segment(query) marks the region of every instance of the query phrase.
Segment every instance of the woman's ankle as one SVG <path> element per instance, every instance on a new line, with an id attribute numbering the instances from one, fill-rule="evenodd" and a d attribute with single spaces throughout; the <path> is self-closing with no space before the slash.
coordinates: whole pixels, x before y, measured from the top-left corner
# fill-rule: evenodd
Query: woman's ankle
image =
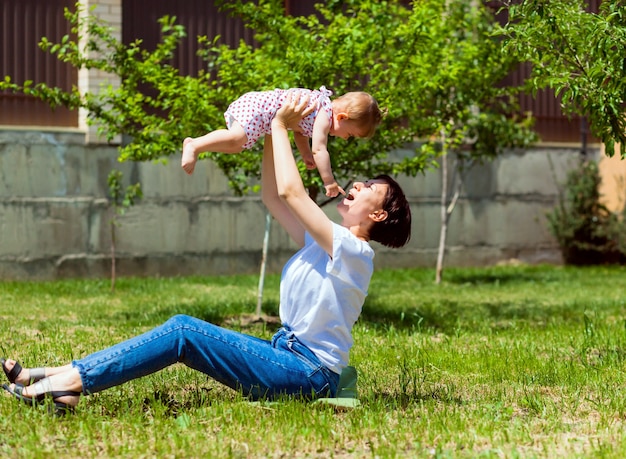
<path id="1" fill-rule="evenodd" d="M 82 393 L 82 381 L 78 372 L 75 368 L 70 368 L 70 370 L 60 373 L 54 375 L 50 375 L 34 384 L 24 387 L 23 394 L 29 397 L 37 396 L 45 385 L 46 391 L 62 392 L 67 391 L 77 393 L 76 401 L 78 397 L 78 394 Z"/>
<path id="2" fill-rule="evenodd" d="M 45 368 L 46 375 L 47 377 L 55 375 L 66 372 L 72 369 L 74 365 L 70 364 L 67 364 L 62 366 L 56 367 L 49 367 Z"/>

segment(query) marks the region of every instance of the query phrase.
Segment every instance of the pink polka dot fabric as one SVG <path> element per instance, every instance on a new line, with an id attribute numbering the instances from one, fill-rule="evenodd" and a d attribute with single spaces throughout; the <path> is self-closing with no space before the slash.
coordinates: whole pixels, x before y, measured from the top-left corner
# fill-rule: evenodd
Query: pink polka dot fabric
<path id="1" fill-rule="evenodd" d="M 271 122 L 277 111 L 283 104 L 287 91 L 282 89 L 276 89 L 271 91 L 262 91 L 246 93 L 230 104 L 224 115 L 228 129 L 235 120 L 243 127 L 248 140 L 243 146 L 244 150 L 252 147 L 263 134 L 271 134 Z M 309 106 L 315 107 L 314 111 L 300 122 L 299 126 L 303 135 L 312 138 L 313 125 L 318 113 L 323 113 L 331 119 L 332 115 L 332 109 L 330 97 L 332 93 L 323 86 L 318 90 L 296 88 L 304 94 L 310 94 Z"/>

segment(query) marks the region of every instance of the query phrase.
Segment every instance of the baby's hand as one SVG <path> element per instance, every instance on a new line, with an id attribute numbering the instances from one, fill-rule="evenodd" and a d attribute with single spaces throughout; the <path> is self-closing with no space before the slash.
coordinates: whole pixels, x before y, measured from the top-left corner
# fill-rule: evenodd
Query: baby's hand
<path id="1" fill-rule="evenodd" d="M 335 197 L 340 193 L 344 195 L 346 194 L 344 190 L 336 183 L 338 182 L 334 182 L 332 183 L 327 185 L 323 185 L 325 186 L 326 194 L 327 197 Z"/>
<path id="2" fill-rule="evenodd" d="M 311 155 L 303 155 L 305 154 L 301 155 L 303 161 L 305 165 L 307 170 L 311 170 L 316 169 L 316 164 L 311 153 Z"/>

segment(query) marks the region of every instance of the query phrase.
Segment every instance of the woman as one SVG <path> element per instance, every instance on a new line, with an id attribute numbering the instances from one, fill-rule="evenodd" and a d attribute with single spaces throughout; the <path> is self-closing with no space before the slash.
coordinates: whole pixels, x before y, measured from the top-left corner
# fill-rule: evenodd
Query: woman
<path id="1" fill-rule="evenodd" d="M 391 247 L 401 247 L 409 241 L 411 220 L 409 206 L 399 185 L 387 175 L 363 182 L 357 182 L 337 207 L 342 220 L 340 225 L 332 222 L 306 193 L 293 156 L 287 130 L 309 113 L 308 100 L 292 92 L 272 123 L 272 136 L 266 137 L 262 170 L 262 198 L 269 211 L 301 248 L 287 263 L 283 270 L 280 289 L 280 315 L 283 326 L 269 341 L 228 330 L 186 315 L 178 315 L 150 331 L 61 367 L 24 369 L 14 360 L 2 360 L 2 366 L 11 384 L 3 385 L 4 389 L 18 399 L 28 403 L 43 403 L 46 397 L 52 398 L 58 411 L 70 410 L 77 405 L 80 395 L 88 395 L 155 372 L 175 363 L 181 362 L 254 399 L 284 395 L 298 395 L 309 398 L 335 396 L 340 373 L 348 363 L 348 354 L 352 345 L 351 330 L 361 311 L 373 269 L 373 251 L 369 244 L 370 239 Z"/>

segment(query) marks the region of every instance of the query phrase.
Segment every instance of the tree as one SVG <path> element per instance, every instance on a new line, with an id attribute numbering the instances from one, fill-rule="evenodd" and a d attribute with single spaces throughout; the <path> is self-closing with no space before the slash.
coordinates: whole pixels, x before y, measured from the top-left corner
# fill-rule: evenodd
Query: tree
<path id="1" fill-rule="evenodd" d="M 509 14 L 509 22 L 501 30 L 506 51 L 512 53 L 522 62 L 532 63 L 532 71 L 526 87 L 531 91 L 550 87 L 561 99 L 563 108 L 566 113 L 583 115 L 588 119 L 591 131 L 606 144 L 606 155 L 613 156 L 614 144 L 619 143 L 622 160 L 626 155 L 626 125 L 624 107 L 626 96 L 626 62 L 623 51 L 626 46 L 626 11 L 623 0 L 602 0 L 597 14 L 588 12 L 586 3 L 582 0 L 525 0 L 520 2 L 504 1 Z"/>
<path id="2" fill-rule="evenodd" d="M 574 265 L 588 265 L 612 263 L 626 263 L 626 209 L 620 214 L 610 211 L 602 202 L 599 188 L 601 181 L 598 165 L 594 160 L 582 159 L 577 168 L 569 171 L 563 190 L 559 190 L 558 206 L 547 215 L 550 231 L 555 237 L 561 249 L 564 263 Z"/>
<path id="3" fill-rule="evenodd" d="M 516 96 L 518 89 L 503 87 L 500 83 L 517 64 L 516 60 L 502 50 L 501 43 L 494 35 L 496 21 L 491 11 L 477 2 L 450 0 L 445 2 L 437 1 L 425 1 L 415 2 L 405 30 L 397 30 L 398 37 L 414 37 L 414 47 L 403 47 L 398 50 L 406 64 L 396 77 L 404 80 L 394 86 L 399 92 L 391 98 L 397 100 L 403 98 L 423 107 L 420 119 L 409 118 L 409 130 L 423 137 L 421 152 L 428 157 L 440 157 L 442 180 L 440 207 L 441 222 L 435 281 L 441 283 L 448 224 L 461 192 L 464 176 L 475 164 L 494 159 L 508 147 L 526 147 L 535 140 L 531 116 L 520 116 Z"/>

